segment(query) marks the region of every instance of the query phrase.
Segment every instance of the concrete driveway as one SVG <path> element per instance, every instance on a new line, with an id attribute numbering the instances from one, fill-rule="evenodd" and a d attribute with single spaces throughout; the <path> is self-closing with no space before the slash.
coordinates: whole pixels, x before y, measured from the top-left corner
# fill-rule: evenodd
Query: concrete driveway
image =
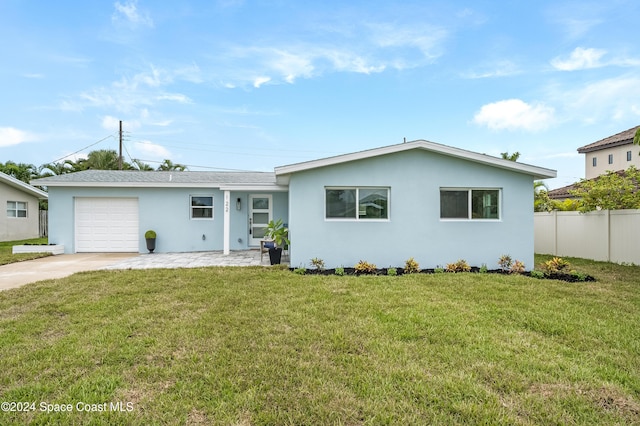
<path id="1" fill-rule="evenodd" d="M 120 262 L 126 259 L 139 256 L 139 253 L 84 253 L 80 254 L 68 254 L 52 256 L 33 260 L 14 263 L 0 266 L 0 290 L 4 290 L 12 288 L 16 288 L 26 284 L 42 280 L 62 278 L 73 274 L 77 272 L 101 269 Z"/>

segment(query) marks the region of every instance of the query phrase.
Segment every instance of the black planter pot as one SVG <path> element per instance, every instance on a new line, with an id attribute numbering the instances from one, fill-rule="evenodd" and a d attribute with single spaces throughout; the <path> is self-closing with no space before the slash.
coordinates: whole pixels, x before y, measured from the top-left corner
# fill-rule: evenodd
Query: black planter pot
<path id="1" fill-rule="evenodd" d="M 269 251 L 270 265 L 281 264 L 282 248 L 270 248 Z"/>
<path id="2" fill-rule="evenodd" d="M 155 250 L 156 244 L 156 239 L 154 238 L 147 238 L 146 241 L 146 246 L 149 252 L 151 253 Z"/>

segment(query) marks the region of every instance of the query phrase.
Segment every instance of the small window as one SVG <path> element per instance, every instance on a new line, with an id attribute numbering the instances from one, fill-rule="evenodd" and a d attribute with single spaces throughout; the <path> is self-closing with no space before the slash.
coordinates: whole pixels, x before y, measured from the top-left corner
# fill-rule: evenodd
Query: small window
<path id="1" fill-rule="evenodd" d="M 27 218 L 27 202 L 13 201 L 7 201 L 7 217 L 16 218 Z"/>
<path id="2" fill-rule="evenodd" d="M 632 151 L 627 151 L 626 153 L 627 161 L 631 161 L 632 159 Z"/>
<path id="3" fill-rule="evenodd" d="M 613 164 L 613 154 L 609 154 L 608 157 L 608 164 Z"/>
<path id="4" fill-rule="evenodd" d="M 441 219 L 466 219 L 477 220 L 494 219 L 498 221 L 500 212 L 499 203 L 499 197 L 500 191 L 497 189 L 441 189 L 440 194 L 440 215 Z"/>
<path id="5" fill-rule="evenodd" d="M 597 166 L 597 157 L 593 157 L 592 160 L 592 166 L 595 167 Z"/>
<path id="6" fill-rule="evenodd" d="M 384 220 L 388 220 L 389 216 L 388 204 L 389 194 L 389 188 L 327 188 L 325 191 L 325 218 L 330 219 L 374 220 L 372 219 Z"/>
<path id="7" fill-rule="evenodd" d="M 191 202 L 191 219 L 213 219 L 213 196 L 190 196 Z"/>

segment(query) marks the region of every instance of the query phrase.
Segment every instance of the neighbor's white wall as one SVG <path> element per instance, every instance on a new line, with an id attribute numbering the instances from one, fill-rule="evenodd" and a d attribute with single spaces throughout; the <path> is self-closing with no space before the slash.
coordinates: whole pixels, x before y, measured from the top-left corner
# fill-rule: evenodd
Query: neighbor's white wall
<path id="1" fill-rule="evenodd" d="M 540 253 L 583 258 L 604 261 L 633 263 L 640 264 L 640 240 L 639 236 L 640 222 L 640 210 L 607 210 L 585 213 L 556 211 L 549 213 L 535 213 L 534 217 L 535 239 L 535 252 Z"/>

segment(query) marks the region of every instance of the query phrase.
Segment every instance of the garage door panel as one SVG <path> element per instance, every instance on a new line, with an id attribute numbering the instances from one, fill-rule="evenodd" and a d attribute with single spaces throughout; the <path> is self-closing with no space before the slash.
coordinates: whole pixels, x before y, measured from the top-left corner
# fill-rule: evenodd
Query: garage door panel
<path id="1" fill-rule="evenodd" d="M 75 215 L 76 252 L 139 252 L 139 227 L 138 198 L 76 198 Z"/>

